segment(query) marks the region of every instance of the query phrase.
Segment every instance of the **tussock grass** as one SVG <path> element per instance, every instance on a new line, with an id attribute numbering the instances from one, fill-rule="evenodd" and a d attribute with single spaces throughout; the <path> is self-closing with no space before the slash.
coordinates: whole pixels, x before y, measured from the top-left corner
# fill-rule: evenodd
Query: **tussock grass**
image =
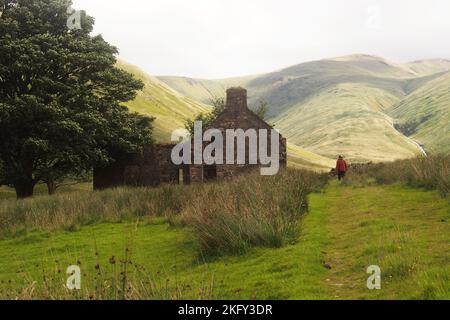
<path id="1" fill-rule="evenodd" d="M 446 155 L 435 155 L 428 157 L 419 157 L 411 159 L 395 161 L 388 163 L 383 163 L 370 165 L 359 168 L 357 172 L 349 172 L 349 177 L 350 182 L 358 184 L 362 181 L 370 181 L 370 179 L 379 184 L 387 184 L 402 183 L 410 187 L 423 188 L 430 190 L 438 190 L 442 197 L 447 197 L 450 192 L 450 156 Z"/>
<path id="2" fill-rule="evenodd" d="M 30 199 L 20 200 L 5 200 L 0 203 L 0 237 L 12 236 L 16 234 L 34 230 L 44 231 L 65 230 L 75 229 L 79 226 L 103 222 L 116 222 L 134 217 L 153 216 L 162 216 L 168 213 L 172 214 L 181 212 L 182 204 L 187 202 L 187 193 L 182 191 L 182 186 L 163 186 L 159 188 L 119 188 L 96 192 L 79 192 L 60 194 L 53 196 L 42 196 Z"/>
<path id="3" fill-rule="evenodd" d="M 295 170 L 288 170 L 275 177 L 263 177 L 255 175 L 227 183 L 209 186 L 205 192 L 202 200 L 194 203 L 183 212 L 183 218 L 187 225 L 193 227 L 200 241 L 201 247 L 206 255 L 229 254 L 242 254 L 251 246 L 280 247 L 296 240 L 300 232 L 299 219 L 308 210 L 307 195 L 314 190 L 326 183 L 326 177 L 311 172 Z"/>
<path id="4" fill-rule="evenodd" d="M 8 237 L 32 231 L 53 231 L 57 230 L 76 231 L 81 226 L 104 222 L 117 222 L 137 217 L 163 217 L 174 226 L 187 226 L 193 229 L 200 241 L 203 253 L 208 255 L 225 254 L 238 254 L 253 246 L 279 247 L 296 239 L 299 232 L 299 218 L 307 211 L 307 194 L 326 183 L 326 176 L 306 171 L 289 169 L 274 177 L 263 177 L 256 173 L 224 182 L 191 186 L 165 185 L 158 188 L 121 188 L 89 193 L 82 192 L 56 195 L 51 197 L 44 196 L 25 200 L 5 200 L 0 205 L 0 237 Z"/>

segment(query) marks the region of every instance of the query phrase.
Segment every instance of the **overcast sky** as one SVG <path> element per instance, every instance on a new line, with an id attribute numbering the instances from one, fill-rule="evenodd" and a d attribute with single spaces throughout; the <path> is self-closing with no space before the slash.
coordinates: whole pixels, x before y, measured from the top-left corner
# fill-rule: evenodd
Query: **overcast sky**
<path id="1" fill-rule="evenodd" d="M 96 19 L 95 33 L 101 33 L 105 39 L 119 48 L 121 58 L 140 67 L 151 75 L 177 75 L 206 78 L 219 78 L 267 72 L 307 61 L 356 53 L 364 53 L 382 56 L 395 62 L 403 62 L 427 58 L 450 58 L 450 1 L 446 0 L 245 0 L 74 0 L 74 8 L 85 10 Z"/>

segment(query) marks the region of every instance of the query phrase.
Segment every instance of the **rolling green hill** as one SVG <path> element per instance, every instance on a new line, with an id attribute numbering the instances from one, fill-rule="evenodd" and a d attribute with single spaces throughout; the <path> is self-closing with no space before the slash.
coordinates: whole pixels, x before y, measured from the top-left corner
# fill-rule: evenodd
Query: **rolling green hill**
<path id="1" fill-rule="evenodd" d="M 161 76 L 157 78 L 172 88 L 176 88 L 177 91 L 184 95 L 195 99 L 203 103 L 208 104 L 210 103 L 211 98 L 219 96 L 224 96 L 227 88 L 235 86 L 245 86 L 250 80 L 255 78 L 257 76 L 252 76 L 239 78 L 223 79 L 214 80 L 202 79 L 195 79 L 184 77 Z"/>
<path id="2" fill-rule="evenodd" d="M 409 135 L 415 140 L 424 145 L 428 151 L 450 153 L 450 72 L 448 72 L 432 80 L 417 89 L 396 105 L 389 110 L 389 114 L 396 118 L 405 133 Z"/>
<path id="3" fill-rule="evenodd" d="M 407 67 L 414 72 L 419 75 L 430 75 L 444 71 L 449 71 L 450 69 L 450 61 L 445 59 L 429 59 L 427 60 L 422 60 L 411 62 L 406 64 Z"/>
<path id="4" fill-rule="evenodd" d="M 288 165 L 291 167 L 305 169 L 311 169 L 317 171 L 328 171 L 335 166 L 335 160 L 324 157 L 309 151 L 307 151 L 293 144 L 288 143 L 287 147 L 288 159 Z"/>
<path id="5" fill-rule="evenodd" d="M 159 142 L 170 142 L 170 136 L 173 130 L 184 127 L 184 119 L 192 118 L 199 113 L 208 111 L 210 107 L 194 100 L 183 96 L 156 78 L 145 73 L 135 66 L 134 66 L 121 61 L 117 63 L 120 68 L 135 75 L 135 77 L 143 81 L 145 85 L 144 89 L 137 95 L 136 99 L 125 104 L 129 109 L 136 112 L 155 117 L 155 129 L 154 133 L 155 139 Z"/>
<path id="6" fill-rule="evenodd" d="M 304 63 L 271 73 L 261 75 L 221 80 L 200 80 L 176 77 L 163 77 L 159 79 L 185 95 L 199 101 L 207 101 L 211 95 L 223 95 L 227 86 L 239 85 L 247 88 L 249 93 L 249 104 L 255 104 L 261 97 L 269 103 L 268 118 L 287 138 L 289 142 L 309 151 L 328 157 L 333 157 L 343 152 L 351 161 L 383 161 L 411 157 L 422 152 L 416 143 L 396 130 L 392 124 L 398 120 L 390 117 L 401 117 L 409 108 L 408 115 L 424 111 L 427 117 L 435 106 L 431 105 L 428 109 L 413 103 L 422 90 L 433 91 L 437 83 L 445 82 L 445 72 L 450 68 L 450 60 L 426 60 L 403 64 L 392 63 L 382 58 L 368 55 L 352 55 L 341 57 Z M 427 132 L 439 133 L 445 139 L 450 139 L 450 131 L 445 129 L 446 117 L 440 121 L 430 116 Z M 426 129 L 424 124 L 412 138 L 420 140 L 427 150 L 438 150 L 443 142 L 436 143 L 431 139 L 423 138 L 421 131 Z M 400 107 L 403 101 L 409 101 L 408 106 Z M 440 100 L 442 95 L 438 94 Z"/>
<path id="7" fill-rule="evenodd" d="M 278 127 L 290 141 L 307 147 L 310 151 L 334 158 L 338 154 L 343 154 L 352 161 L 363 161 L 367 160 L 378 161 L 410 157 L 415 154 L 417 149 L 416 145 L 393 128 L 391 119 L 379 111 L 380 105 L 388 105 L 395 101 L 395 96 L 390 96 L 378 89 L 356 84 L 340 84 L 307 101 L 299 107 L 295 106 L 275 119 Z"/>

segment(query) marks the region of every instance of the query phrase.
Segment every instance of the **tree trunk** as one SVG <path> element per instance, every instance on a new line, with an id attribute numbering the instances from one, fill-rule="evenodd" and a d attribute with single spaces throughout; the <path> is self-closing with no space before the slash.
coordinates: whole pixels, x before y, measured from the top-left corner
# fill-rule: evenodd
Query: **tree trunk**
<path id="1" fill-rule="evenodd" d="M 48 190 L 48 194 L 51 195 L 55 194 L 57 187 L 57 186 L 54 180 L 50 179 L 46 181 L 47 188 Z"/>
<path id="2" fill-rule="evenodd" d="M 30 181 L 28 182 L 24 182 L 18 183 L 14 185 L 16 193 L 17 199 L 22 199 L 30 197 L 34 196 L 33 195 L 33 194 L 35 183 L 34 181 Z"/>

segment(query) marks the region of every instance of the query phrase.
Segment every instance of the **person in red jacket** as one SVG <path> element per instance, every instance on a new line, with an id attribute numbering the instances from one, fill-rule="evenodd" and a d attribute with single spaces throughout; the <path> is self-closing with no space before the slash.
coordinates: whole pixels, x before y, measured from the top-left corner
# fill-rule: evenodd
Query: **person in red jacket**
<path id="1" fill-rule="evenodd" d="M 347 162 L 344 160 L 343 156 L 340 155 L 337 161 L 336 166 L 336 170 L 338 177 L 338 179 L 339 181 L 344 178 L 348 168 Z"/>

